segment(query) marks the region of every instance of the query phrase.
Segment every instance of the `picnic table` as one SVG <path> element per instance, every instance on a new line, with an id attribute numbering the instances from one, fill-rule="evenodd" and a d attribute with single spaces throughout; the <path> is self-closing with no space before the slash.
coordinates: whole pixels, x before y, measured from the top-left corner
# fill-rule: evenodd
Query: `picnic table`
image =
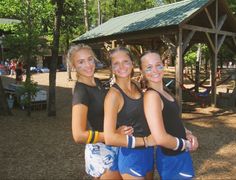
<path id="1" fill-rule="evenodd" d="M 27 94 L 21 94 L 19 93 L 21 88 L 23 88 L 23 85 L 11 83 L 6 87 L 4 87 L 5 93 L 7 96 L 8 97 L 13 97 L 13 98 L 16 103 L 14 104 L 17 104 L 18 103 L 23 110 L 25 108 L 22 102 L 26 95 Z M 31 99 L 31 106 L 32 110 L 39 110 L 46 109 L 47 105 L 47 91 L 43 90 L 39 88 L 38 89 L 38 90 L 35 97 Z"/>

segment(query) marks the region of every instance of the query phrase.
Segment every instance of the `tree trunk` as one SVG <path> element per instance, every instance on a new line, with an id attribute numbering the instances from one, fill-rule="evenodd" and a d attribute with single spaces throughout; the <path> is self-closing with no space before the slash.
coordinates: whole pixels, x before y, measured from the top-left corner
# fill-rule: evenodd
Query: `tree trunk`
<path id="1" fill-rule="evenodd" d="M 66 55 L 67 51 L 65 51 L 64 55 L 65 53 L 66 62 L 67 70 L 68 80 L 71 81 L 72 81 L 71 70 L 70 64 L 68 59 Z M 67 31 L 66 38 L 66 50 L 70 49 L 69 48 L 69 43 L 70 45 L 69 40 L 69 31 Z"/>
<path id="2" fill-rule="evenodd" d="M 114 4 L 113 2 L 114 6 L 113 18 L 114 17 L 118 16 L 117 15 L 118 8 L 117 4 L 117 0 L 114 0 Z"/>
<path id="3" fill-rule="evenodd" d="M 86 0 L 84 0 L 84 14 L 85 28 L 87 32 L 89 29 L 88 15 L 87 9 L 87 5 L 88 1 Z"/>
<path id="4" fill-rule="evenodd" d="M 197 55 L 196 63 L 196 67 L 195 82 L 195 92 L 198 92 L 199 90 L 199 85 L 200 71 L 200 67 L 201 53 L 201 45 L 199 42 L 198 46 Z"/>
<path id="5" fill-rule="evenodd" d="M 33 32 L 32 26 L 32 22 L 31 17 L 32 19 L 31 12 L 31 0 L 28 0 L 27 3 L 27 11 L 28 17 L 27 22 L 28 20 L 27 24 L 29 32 L 28 37 L 28 50 L 26 60 L 26 80 L 24 81 L 29 82 L 31 81 L 31 79 L 30 67 L 32 55 L 32 49 L 30 45 L 32 44 L 32 30 Z M 27 103 L 28 101 L 27 110 L 27 116 L 31 116 L 31 92 L 28 92 L 27 95 Z"/>
<path id="6" fill-rule="evenodd" d="M 101 21 L 101 4 L 100 0 L 97 0 L 97 4 L 98 14 L 98 24 L 99 26 L 102 22 Z"/>
<path id="7" fill-rule="evenodd" d="M 70 60 L 66 59 L 67 65 L 67 69 L 68 81 L 72 81 L 71 70 L 70 63 L 69 65 L 69 61 Z"/>
<path id="8" fill-rule="evenodd" d="M 60 29 L 61 23 L 61 19 L 63 12 L 63 7 L 64 1 L 62 0 L 58 0 L 56 1 L 55 14 L 54 24 L 53 37 L 52 58 L 50 62 L 49 84 L 49 89 L 48 104 L 47 108 L 48 116 L 56 116 L 56 74 L 58 57 L 59 47 Z"/>
<path id="9" fill-rule="evenodd" d="M 205 73 L 205 78 L 209 77 L 208 76 L 208 59 L 205 59 L 204 69 Z"/>
<path id="10" fill-rule="evenodd" d="M 2 82 L 1 75 L 0 77 L 0 100 L 1 98 L 0 103 L 0 115 L 12 115 L 12 114 L 8 106 L 7 100 L 5 94 Z"/>

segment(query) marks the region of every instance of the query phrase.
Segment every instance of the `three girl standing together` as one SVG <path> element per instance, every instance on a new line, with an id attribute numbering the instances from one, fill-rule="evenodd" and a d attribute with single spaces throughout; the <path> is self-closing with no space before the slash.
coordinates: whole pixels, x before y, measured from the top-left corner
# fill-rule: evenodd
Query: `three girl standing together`
<path id="1" fill-rule="evenodd" d="M 73 45 L 68 52 L 68 57 L 77 72 L 78 81 L 75 87 L 73 95 L 72 120 L 72 132 L 75 141 L 79 143 L 86 143 L 85 154 L 86 172 L 95 178 L 106 179 L 127 179 L 131 178 L 140 179 L 152 179 L 152 175 L 154 162 L 154 145 L 160 145 L 157 149 L 157 165 L 158 171 L 162 179 L 190 178 L 194 176 L 191 158 L 187 150 L 196 150 L 198 145 L 196 137 L 190 134 L 186 135 L 185 130 L 180 120 L 175 100 L 162 87 L 163 66 L 158 53 L 150 52 L 141 57 L 141 63 L 142 71 L 150 86 L 147 92 L 143 95 L 136 83 L 131 81 L 133 66 L 132 58 L 128 49 L 124 48 L 117 48 L 111 51 L 110 55 L 112 71 L 116 78 L 116 83 L 112 86 L 107 94 L 98 80 L 94 78 L 95 62 L 95 56 L 90 47 L 83 45 Z M 167 112 L 174 115 L 169 117 Z M 105 97 L 104 110 L 103 115 L 103 105 Z M 90 128 L 87 128 L 87 124 L 90 124 Z"/>

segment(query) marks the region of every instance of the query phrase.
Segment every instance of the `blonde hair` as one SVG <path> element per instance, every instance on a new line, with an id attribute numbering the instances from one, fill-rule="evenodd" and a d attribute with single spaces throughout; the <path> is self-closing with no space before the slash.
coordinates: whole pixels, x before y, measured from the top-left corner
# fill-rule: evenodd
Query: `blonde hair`
<path id="1" fill-rule="evenodd" d="M 74 44 L 70 46 L 67 53 L 67 59 L 68 63 L 71 68 L 74 68 L 74 64 L 73 60 L 72 56 L 73 57 L 75 53 L 83 49 L 86 49 L 90 51 L 95 61 L 99 61 L 98 60 L 95 54 L 90 46 L 83 44 Z M 79 74 L 77 71 L 76 74 L 77 79 L 79 78 Z"/>
<path id="2" fill-rule="evenodd" d="M 73 44 L 73 46 L 72 44 L 68 50 L 67 55 L 67 59 L 69 63 L 70 67 L 74 67 L 74 65 L 73 58 L 72 58 L 75 53 L 83 49 L 86 49 L 90 51 L 92 56 L 93 56 L 96 61 L 98 61 L 98 60 L 95 54 L 90 46 L 83 44 Z"/>

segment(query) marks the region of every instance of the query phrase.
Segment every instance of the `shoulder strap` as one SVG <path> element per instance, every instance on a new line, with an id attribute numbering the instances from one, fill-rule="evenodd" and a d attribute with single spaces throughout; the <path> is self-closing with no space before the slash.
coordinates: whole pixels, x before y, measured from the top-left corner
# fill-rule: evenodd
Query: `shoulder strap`
<path id="1" fill-rule="evenodd" d="M 146 91 L 151 90 L 152 90 L 158 93 L 159 95 L 160 93 L 158 91 L 150 87 L 149 86 L 146 90 Z"/>
<path id="2" fill-rule="evenodd" d="M 152 90 L 159 94 L 162 100 L 164 99 L 162 98 L 166 99 L 160 92 L 150 87 L 148 87 L 146 91 L 151 90 Z"/>
<path id="3" fill-rule="evenodd" d="M 131 81 L 132 85 L 133 83 L 141 95 L 142 97 L 143 94 L 141 90 L 135 82 Z"/>
<path id="4" fill-rule="evenodd" d="M 117 85 L 116 83 L 111 86 L 113 87 L 120 91 L 122 95 L 124 93 L 122 89 L 120 88 L 118 84 Z"/>

